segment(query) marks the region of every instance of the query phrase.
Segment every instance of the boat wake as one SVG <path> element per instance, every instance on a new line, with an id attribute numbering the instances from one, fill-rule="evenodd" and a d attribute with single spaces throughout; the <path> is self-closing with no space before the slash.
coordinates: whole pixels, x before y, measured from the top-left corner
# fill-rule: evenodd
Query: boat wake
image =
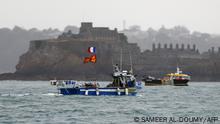
<path id="1" fill-rule="evenodd" d="M 54 93 L 45 93 L 47 94 L 43 94 L 41 95 L 48 96 L 62 96 L 64 94 Z"/>
<path id="2" fill-rule="evenodd" d="M 135 96 L 139 97 L 143 97 L 143 94 L 138 94 Z"/>
<path id="3" fill-rule="evenodd" d="M 9 93 L 7 94 L 0 94 L 0 96 L 5 97 L 9 97 L 7 96 L 12 97 L 20 97 L 33 95 L 31 93 L 27 93 L 19 94 Z"/>
<path id="4" fill-rule="evenodd" d="M 2 93 L 4 94 L 0 94 L 0 97 L 18 97 L 31 96 L 36 96 L 40 95 L 47 96 L 62 96 L 62 94 L 54 93 L 50 93 L 38 94 L 24 93 L 16 94 L 18 93 Z"/>

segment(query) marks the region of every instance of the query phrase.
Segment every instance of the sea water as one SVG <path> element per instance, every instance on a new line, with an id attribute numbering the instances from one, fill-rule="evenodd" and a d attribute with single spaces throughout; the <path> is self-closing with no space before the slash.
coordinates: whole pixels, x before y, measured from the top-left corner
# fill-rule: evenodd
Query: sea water
<path id="1" fill-rule="evenodd" d="M 150 86 L 144 87 L 140 90 L 138 92 L 137 96 L 76 96 L 78 95 L 66 96 L 58 95 L 56 88 L 50 85 L 49 82 L 43 81 L 0 81 L 0 124 L 39 124 L 84 124 L 123 124 L 132 123 L 137 124 L 141 123 L 170 124 L 192 124 L 190 123 L 196 124 L 211 123 L 220 124 L 220 83 L 203 82 L 199 83 L 193 82 L 189 82 L 189 86 L 183 86 L 179 87 L 175 86 Z M 196 120 L 200 118 L 203 121 Z M 173 122 L 169 120 L 173 118 Z M 210 122 L 212 118 L 213 122 Z"/>

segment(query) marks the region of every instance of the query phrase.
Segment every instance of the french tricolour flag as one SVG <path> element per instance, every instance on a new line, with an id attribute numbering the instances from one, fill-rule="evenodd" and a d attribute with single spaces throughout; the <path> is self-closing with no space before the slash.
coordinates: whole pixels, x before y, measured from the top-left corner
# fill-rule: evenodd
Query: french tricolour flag
<path id="1" fill-rule="evenodd" d="M 96 52 L 96 48 L 94 47 L 89 47 L 88 50 L 89 53 L 95 53 Z"/>

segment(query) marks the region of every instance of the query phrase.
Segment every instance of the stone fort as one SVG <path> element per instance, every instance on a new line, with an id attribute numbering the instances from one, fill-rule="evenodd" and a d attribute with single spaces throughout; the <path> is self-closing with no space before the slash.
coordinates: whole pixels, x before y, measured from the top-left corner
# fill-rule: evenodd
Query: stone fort
<path id="1" fill-rule="evenodd" d="M 142 53 L 136 43 L 129 43 L 126 36 L 122 33 L 119 33 L 116 28 L 112 30 L 106 27 L 93 27 L 92 22 L 83 22 L 81 25 L 80 30 L 78 34 L 73 34 L 71 31 L 65 32 L 55 39 L 36 40 L 30 42 L 30 46 L 28 51 L 20 57 L 19 63 L 17 64 L 15 73 L 8 76 L 6 75 L 4 78 L 10 77 L 10 79 L 29 79 L 37 80 L 41 79 L 46 80 L 55 78 L 60 79 L 92 80 L 111 80 L 112 64 L 120 63 L 120 55 L 122 50 L 123 58 L 123 69 L 130 69 L 130 56 L 132 57 L 132 61 L 135 74 L 137 74 L 139 79 L 145 74 L 160 77 L 167 73 L 174 72 L 177 65 L 180 66 L 183 71 L 191 75 L 193 80 L 197 81 L 201 80 L 206 81 L 220 80 L 220 47 L 216 53 L 214 46 L 204 53 L 200 53 L 195 44 L 170 44 L 164 43 L 152 44 L 152 50 L 146 50 Z M 87 49 L 91 46 L 95 46 L 97 49 L 97 64 L 90 63 L 86 64 L 83 63 L 83 58 L 89 56 Z"/>
<path id="2" fill-rule="evenodd" d="M 123 33 L 119 33 L 116 28 L 113 30 L 111 30 L 107 27 L 93 27 L 93 24 L 90 22 L 82 23 L 80 29 L 79 34 L 72 34 L 72 32 L 71 31 L 65 32 L 57 38 L 60 39 L 69 39 L 81 41 L 90 41 L 103 42 L 101 41 L 110 42 L 120 42 L 125 41 L 127 40 L 125 35 Z"/>

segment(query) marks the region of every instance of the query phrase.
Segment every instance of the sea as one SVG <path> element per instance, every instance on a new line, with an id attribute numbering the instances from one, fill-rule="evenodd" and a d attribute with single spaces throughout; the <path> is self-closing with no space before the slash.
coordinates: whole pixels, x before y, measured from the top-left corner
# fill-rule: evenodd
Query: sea
<path id="1" fill-rule="evenodd" d="M 137 96 L 86 96 L 72 95 L 68 96 L 58 95 L 56 87 L 50 85 L 50 83 L 46 81 L 0 81 L 0 124 L 131 124 L 198 124 L 220 124 L 220 82 L 189 82 L 189 86 L 143 86 L 143 88 L 139 90 Z M 99 82 L 105 84 L 110 82 Z"/>

